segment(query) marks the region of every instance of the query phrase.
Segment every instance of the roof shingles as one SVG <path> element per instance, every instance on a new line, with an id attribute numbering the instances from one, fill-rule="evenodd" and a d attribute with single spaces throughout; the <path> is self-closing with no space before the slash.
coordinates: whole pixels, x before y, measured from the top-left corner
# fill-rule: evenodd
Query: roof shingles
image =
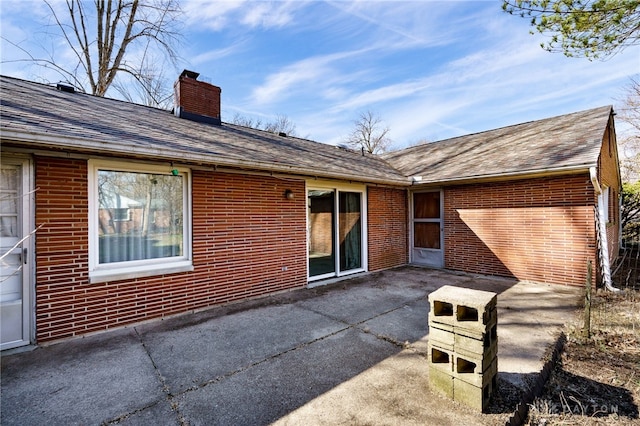
<path id="1" fill-rule="evenodd" d="M 422 183 L 430 183 L 482 178 L 491 176 L 523 174 L 550 171 L 586 168 L 596 165 L 603 136 L 612 110 L 611 105 L 589 110 L 511 126 L 436 142 L 428 143 L 382 155 L 392 166 L 407 176 L 422 176 Z"/>
<path id="2" fill-rule="evenodd" d="M 0 128 L 5 139 L 9 135 L 24 135 L 24 141 L 56 148 L 108 154 L 118 154 L 216 165 L 304 174 L 311 176 L 340 178 L 368 182 L 407 184 L 407 178 L 378 157 L 294 137 L 285 137 L 272 133 L 230 124 L 216 125 L 195 122 L 179 118 L 168 111 L 80 93 L 66 93 L 44 85 L 1 76 Z"/>
<path id="3" fill-rule="evenodd" d="M 0 134 L 3 140 L 31 147 L 46 147 L 79 152 L 118 155 L 271 171 L 329 178 L 337 178 L 364 182 L 408 185 L 412 176 L 421 176 L 423 184 L 555 170 L 586 168 L 596 164 L 602 139 L 612 108 L 608 106 L 417 146 L 379 156 L 371 155 L 295 137 L 285 137 L 272 133 L 232 124 L 215 125 L 190 121 L 176 117 L 169 111 L 78 93 L 61 92 L 50 86 L 2 76 L 0 80 Z"/>

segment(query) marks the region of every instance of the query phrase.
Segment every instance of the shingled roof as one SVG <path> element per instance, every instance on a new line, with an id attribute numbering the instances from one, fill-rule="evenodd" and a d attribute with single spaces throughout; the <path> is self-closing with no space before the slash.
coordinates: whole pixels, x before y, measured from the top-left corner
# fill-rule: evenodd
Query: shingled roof
<path id="1" fill-rule="evenodd" d="M 488 131 L 420 145 L 382 155 L 392 166 L 408 177 L 419 177 L 415 179 L 423 184 L 440 183 L 509 176 L 542 174 L 546 173 L 580 171 L 596 166 L 604 134 L 612 109 L 611 105 L 580 112 L 510 126 Z"/>
<path id="2" fill-rule="evenodd" d="M 386 184 L 408 184 L 409 180 L 379 157 L 307 140 L 225 123 L 218 125 L 200 123 L 178 118 L 169 111 L 80 93 L 68 93 L 46 85 L 3 76 L 0 79 L 0 127 L 3 143 L 34 148 L 49 148 L 75 152 L 114 155 L 267 171 Z"/>
<path id="3" fill-rule="evenodd" d="M 178 118 L 169 111 L 80 93 L 69 93 L 50 86 L 0 75 L 0 134 L 4 144 L 38 149 L 47 148 L 68 152 L 120 156 L 211 166 L 228 167 L 385 184 L 408 185 L 418 175 L 422 184 L 433 184 L 561 172 L 583 171 L 596 165 L 602 140 L 612 109 L 608 106 L 421 145 L 377 156 L 341 148 L 326 144 L 225 123 L 221 125 L 201 123 Z"/>

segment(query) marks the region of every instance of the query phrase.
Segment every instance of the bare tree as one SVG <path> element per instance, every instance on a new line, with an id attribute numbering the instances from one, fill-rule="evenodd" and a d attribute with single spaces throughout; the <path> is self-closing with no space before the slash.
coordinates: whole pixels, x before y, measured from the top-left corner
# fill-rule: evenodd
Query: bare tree
<path id="1" fill-rule="evenodd" d="M 283 115 L 279 115 L 271 122 L 264 125 L 264 130 L 275 133 L 284 133 L 291 136 L 296 136 L 296 126 L 287 116 Z"/>
<path id="2" fill-rule="evenodd" d="M 154 100 L 157 96 L 157 90 L 151 82 L 157 82 L 158 69 L 162 66 L 156 62 L 154 66 L 150 66 L 150 51 L 161 52 L 165 58 L 175 64 L 178 57 L 176 49 L 179 39 L 179 17 L 181 13 L 177 0 L 95 0 L 89 8 L 87 2 L 80 0 L 65 0 L 63 13 L 56 2 L 44 0 L 50 11 L 56 30 L 71 50 L 76 62 L 63 62 L 57 59 L 53 53 L 49 53 L 49 57 L 36 57 L 20 46 L 9 41 L 27 55 L 27 59 L 21 59 L 55 71 L 68 81 L 81 90 L 103 97 L 119 75 L 127 74 Z"/>
<path id="3" fill-rule="evenodd" d="M 237 112 L 232 119 L 232 123 L 235 124 L 275 133 L 284 133 L 290 136 L 297 136 L 296 125 L 285 115 L 277 115 L 273 121 L 264 123 L 259 119 L 255 119 L 243 116 Z"/>
<path id="4" fill-rule="evenodd" d="M 381 119 L 369 110 L 360 114 L 359 119 L 354 121 L 355 128 L 349 136 L 346 142 L 349 147 L 356 149 L 364 149 L 365 152 L 376 154 L 384 152 L 388 150 L 392 142 L 389 136 L 390 129 L 384 125 Z"/>
<path id="5" fill-rule="evenodd" d="M 165 77 L 164 70 L 156 66 L 157 62 L 152 59 L 147 58 L 140 66 L 138 70 L 137 84 L 132 87 L 124 82 L 118 80 L 114 80 L 113 87 L 126 100 L 130 102 L 137 102 L 144 105 L 168 109 L 172 106 L 173 98 L 173 93 L 171 81 Z"/>
<path id="6" fill-rule="evenodd" d="M 639 76 L 630 79 L 630 82 L 625 89 L 625 96 L 622 100 L 622 104 L 618 111 L 618 118 L 622 121 L 630 125 L 630 132 L 619 140 L 619 145 L 623 155 L 622 164 L 623 180 L 630 182 L 640 179 L 640 81 Z"/>
<path id="7" fill-rule="evenodd" d="M 231 122 L 234 124 L 242 126 L 247 127 L 258 129 L 262 129 L 262 121 L 259 119 L 255 119 L 245 116 L 241 115 L 240 113 L 236 113 L 233 118 Z"/>

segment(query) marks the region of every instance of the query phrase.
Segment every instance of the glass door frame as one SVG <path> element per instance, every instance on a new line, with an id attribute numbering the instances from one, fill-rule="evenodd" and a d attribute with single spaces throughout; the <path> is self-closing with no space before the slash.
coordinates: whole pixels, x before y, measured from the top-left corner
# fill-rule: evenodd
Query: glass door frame
<path id="1" fill-rule="evenodd" d="M 307 200 L 307 212 L 306 216 L 307 226 L 307 278 L 309 282 L 344 276 L 368 271 L 367 204 L 367 185 L 342 182 L 325 181 L 315 179 L 306 181 L 305 196 Z M 310 276 L 309 250 L 311 235 L 309 209 L 309 191 L 318 190 L 333 191 L 333 196 L 334 200 L 333 207 L 334 211 L 333 218 L 333 241 L 334 259 L 335 267 L 333 272 L 314 276 Z M 340 200 L 340 194 L 345 192 L 360 193 L 360 209 L 361 217 L 360 221 L 361 233 L 361 267 L 344 271 L 340 270 L 340 228 L 339 224 Z"/>

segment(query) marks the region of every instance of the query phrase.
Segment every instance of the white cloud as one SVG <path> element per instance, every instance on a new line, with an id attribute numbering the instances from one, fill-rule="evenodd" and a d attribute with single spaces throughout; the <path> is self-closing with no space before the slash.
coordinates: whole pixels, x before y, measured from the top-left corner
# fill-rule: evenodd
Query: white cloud
<path id="1" fill-rule="evenodd" d="M 242 42 L 240 42 L 233 45 L 228 46 L 218 49 L 209 50 L 198 54 L 192 58 L 189 62 L 191 65 L 198 66 L 204 64 L 208 62 L 217 61 L 221 59 L 238 53 L 241 48 Z"/>
<path id="2" fill-rule="evenodd" d="M 225 28 L 233 18 L 233 13 L 242 7 L 246 0 L 225 0 L 223 1 L 187 1 L 183 8 L 188 25 L 193 26 L 200 27 L 215 31 L 219 31 Z"/>
<path id="3" fill-rule="evenodd" d="M 358 72 L 349 73 L 339 72 L 337 63 L 363 54 L 370 49 L 362 50 L 339 52 L 326 55 L 321 55 L 307 58 L 286 66 L 279 71 L 267 76 L 264 83 L 253 90 L 252 98 L 254 103 L 263 104 L 275 102 L 280 102 L 285 98 L 292 96 L 296 92 L 303 91 L 314 96 L 323 96 L 325 92 L 327 97 L 334 98 L 337 92 L 344 93 L 339 87 L 355 79 Z"/>
<path id="4" fill-rule="evenodd" d="M 184 9 L 189 25 L 215 31 L 221 31 L 240 24 L 251 29 L 256 28 L 278 28 L 288 25 L 294 18 L 294 12 L 305 4 L 301 1 L 262 1 L 232 0 L 214 1 L 195 1 L 187 2 Z"/>
<path id="5" fill-rule="evenodd" d="M 282 2 L 277 4 L 269 3 L 254 3 L 250 9 L 245 14 L 241 22 L 246 25 L 253 28 L 261 27 L 266 28 L 274 28 L 282 27 L 290 23 L 293 19 L 293 12 L 296 8 L 295 2 Z"/>
<path id="6" fill-rule="evenodd" d="M 389 1 L 329 1 L 328 3 L 344 14 L 352 15 L 351 19 L 353 27 L 361 27 L 369 25 L 377 30 L 368 32 L 369 36 L 376 37 L 378 43 L 386 42 L 395 45 L 397 49 L 403 46 L 408 47 L 445 45 L 451 42 L 458 26 L 458 18 L 449 12 L 459 6 L 452 2 L 439 2 L 437 8 L 425 7 L 425 2 Z"/>

